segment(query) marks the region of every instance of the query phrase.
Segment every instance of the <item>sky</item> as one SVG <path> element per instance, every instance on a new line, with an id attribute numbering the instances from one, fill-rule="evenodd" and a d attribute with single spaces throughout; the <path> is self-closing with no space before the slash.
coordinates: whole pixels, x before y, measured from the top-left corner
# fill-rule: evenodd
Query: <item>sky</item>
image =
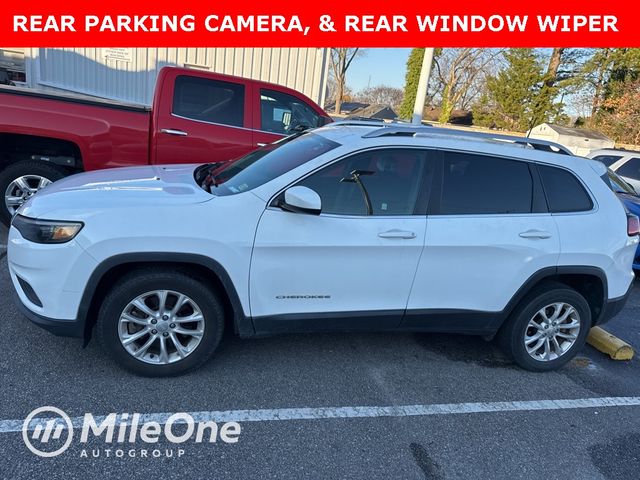
<path id="1" fill-rule="evenodd" d="M 404 82 L 406 70 L 406 62 L 411 50 L 410 48 L 369 48 L 364 50 L 363 54 L 355 59 L 347 72 L 347 85 L 355 92 L 371 86 L 387 85 L 398 88 L 404 88 Z"/>

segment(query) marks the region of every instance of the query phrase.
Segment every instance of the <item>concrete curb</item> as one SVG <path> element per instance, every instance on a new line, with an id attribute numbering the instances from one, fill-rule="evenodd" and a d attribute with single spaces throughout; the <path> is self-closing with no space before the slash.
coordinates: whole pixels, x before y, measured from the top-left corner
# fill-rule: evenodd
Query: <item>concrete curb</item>
<path id="1" fill-rule="evenodd" d="M 587 342 L 592 346 L 601 352 L 609 355 L 612 360 L 631 360 L 634 355 L 634 350 L 632 346 L 599 327 L 595 327 L 591 329 L 587 338 Z"/>

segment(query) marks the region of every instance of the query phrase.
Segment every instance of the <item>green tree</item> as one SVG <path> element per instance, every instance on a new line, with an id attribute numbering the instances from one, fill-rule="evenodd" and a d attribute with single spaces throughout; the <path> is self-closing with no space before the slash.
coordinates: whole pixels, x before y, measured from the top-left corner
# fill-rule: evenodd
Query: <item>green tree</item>
<path id="1" fill-rule="evenodd" d="M 558 94 L 558 89 L 554 82 L 549 78 L 549 74 L 535 50 L 514 48 L 504 52 L 505 67 L 495 76 L 488 78 L 486 91 L 481 97 L 474 109 L 474 123 L 487 126 L 519 131 L 525 131 L 540 123 L 555 119 L 560 112 L 562 105 L 555 101 Z"/>
<path id="2" fill-rule="evenodd" d="M 585 60 L 582 68 L 576 77 L 574 84 L 579 89 L 589 89 L 592 93 L 591 116 L 596 120 L 603 104 L 612 105 L 606 100 L 613 100 L 621 96 L 625 95 L 630 85 L 634 85 L 640 77 L 640 49 L 628 48 L 599 48 L 593 50 L 591 55 Z"/>
<path id="3" fill-rule="evenodd" d="M 405 78 L 404 96 L 400 107 L 399 116 L 404 119 L 411 119 L 413 114 L 414 105 L 416 98 L 421 69 L 425 52 L 425 48 L 413 48 L 407 61 L 407 68 Z"/>

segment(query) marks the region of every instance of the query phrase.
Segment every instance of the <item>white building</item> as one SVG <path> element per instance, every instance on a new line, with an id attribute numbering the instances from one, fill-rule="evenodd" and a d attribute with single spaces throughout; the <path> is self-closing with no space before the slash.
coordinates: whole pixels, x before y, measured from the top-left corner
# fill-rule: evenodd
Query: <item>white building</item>
<path id="1" fill-rule="evenodd" d="M 608 148 L 613 148 L 616 142 L 598 131 L 579 128 L 573 128 L 547 123 L 543 123 L 531 129 L 529 135 L 532 138 L 542 139 L 555 142 L 567 147 L 570 151 L 576 155 L 585 156 L 593 150 Z"/>
<path id="2" fill-rule="evenodd" d="M 324 104 L 329 61 L 329 49 L 307 48 L 23 48 L 0 48 L 0 68 L 25 73 L 25 83 L 28 87 L 63 90 L 130 102 L 151 104 L 157 74 L 162 67 L 168 65 L 194 68 L 266 81 L 286 86 L 302 92 L 320 105 Z M 15 78 L 18 74 L 9 74 Z"/>

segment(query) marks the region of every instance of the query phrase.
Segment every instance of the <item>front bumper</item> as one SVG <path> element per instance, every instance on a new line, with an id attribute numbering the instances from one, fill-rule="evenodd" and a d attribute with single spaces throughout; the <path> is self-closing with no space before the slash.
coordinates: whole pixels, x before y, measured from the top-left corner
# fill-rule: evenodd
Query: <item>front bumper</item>
<path id="1" fill-rule="evenodd" d="M 62 244 L 38 244 L 25 240 L 15 228 L 11 227 L 9 231 L 7 257 L 10 275 L 17 298 L 16 304 L 21 312 L 34 323 L 58 335 L 83 336 L 83 327 L 79 324 L 81 299 L 88 280 L 97 263 L 75 240 Z"/>
<path id="2" fill-rule="evenodd" d="M 84 338 L 84 324 L 76 320 L 71 320 L 55 319 L 43 316 L 32 311 L 22 303 L 18 295 L 14 292 L 13 296 L 14 302 L 20 313 L 32 322 L 38 326 L 58 336 Z"/>

